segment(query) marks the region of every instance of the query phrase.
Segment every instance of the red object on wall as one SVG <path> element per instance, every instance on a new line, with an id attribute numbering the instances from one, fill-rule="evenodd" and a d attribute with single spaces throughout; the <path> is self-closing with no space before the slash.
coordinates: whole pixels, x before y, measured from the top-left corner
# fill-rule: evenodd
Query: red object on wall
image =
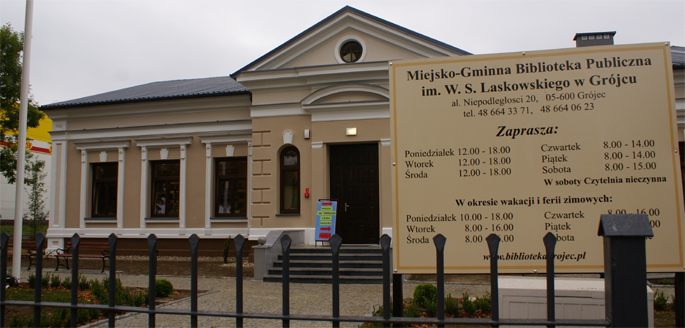
<path id="1" fill-rule="evenodd" d="M 305 198 L 309 198 L 309 188 L 305 188 L 304 198 L 305 196 Z"/>

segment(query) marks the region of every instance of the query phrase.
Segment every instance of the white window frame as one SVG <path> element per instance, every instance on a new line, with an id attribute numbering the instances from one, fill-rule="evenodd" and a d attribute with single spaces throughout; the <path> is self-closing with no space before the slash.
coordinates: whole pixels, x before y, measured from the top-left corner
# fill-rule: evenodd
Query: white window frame
<path id="1" fill-rule="evenodd" d="M 205 144 L 206 152 L 206 166 L 205 189 L 205 234 L 211 234 L 211 219 L 214 194 L 213 196 L 214 178 L 213 176 L 214 170 L 213 152 L 216 147 L 216 154 L 219 158 L 224 150 L 225 157 L 234 157 L 235 145 L 243 144 L 247 144 L 248 148 L 247 169 L 247 188 L 251 191 L 252 159 L 252 154 L 251 150 L 252 144 L 252 135 L 251 134 L 228 135 L 204 136 L 200 137 L 201 142 Z M 251 213 L 251 208 L 249 199 L 250 195 L 248 191 L 248 203 L 246 215 L 249 221 Z M 224 221 L 236 222 L 236 219 L 217 220 Z"/>
<path id="2" fill-rule="evenodd" d="M 122 140 L 118 141 L 81 142 L 75 143 L 76 147 L 81 153 L 81 163 L 80 218 L 80 228 L 85 229 L 86 225 L 85 219 L 87 215 L 88 194 L 90 178 L 90 167 L 88 159 L 88 151 L 101 151 L 100 162 L 106 162 L 107 158 L 107 151 L 116 150 L 118 154 L 117 199 L 117 216 L 116 214 L 117 229 L 122 229 L 123 225 L 125 170 L 125 149 L 130 146 L 130 140 Z"/>
<path id="3" fill-rule="evenodd" d="M 150 203 L 149 187 L 150 183 L 149 171 L 150 171 L 147 154 L 149 149 L 160 149 L 160 153 L 168 155 L 168 149 L 179 149 L 180 153 L 179 202 L 179 223 L 180 234 L 183 235 L 186 227 L 186 178 L 187 174 L 186 151 L 187 146 L 192 144 L 192 137 L 179 137 L 177 138 L 165 138 L 143 139 L 134 140 L 141 149 L 141 178 L 140 221 L 141 234 L 145 234 L 143 229 L 146 229 L 146 219 L 148 214 Z M 162 220 L 156 220 L 153 222 L 167 222 Z"/>

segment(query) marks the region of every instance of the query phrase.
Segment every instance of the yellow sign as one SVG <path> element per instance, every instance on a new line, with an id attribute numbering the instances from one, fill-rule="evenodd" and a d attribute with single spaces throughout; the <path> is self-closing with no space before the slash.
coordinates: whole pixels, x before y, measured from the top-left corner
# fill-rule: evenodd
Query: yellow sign
<path id="1" fill-rule="evenodd" d="M 431 239 L 439 232 L 447 237 L 445 271 L 449 273 L 489 273 L 489 253 L 485 238 L 494 232 L 500 236 L 499 267 L 502 272 L 545 272 L 545 251 L 542 239 L 548 231 L 556 235 L 555 263 L 557 272 L 603 272 L 602 238 L 597 236 L 600 215 L 610 213 L 648 213 L 655 236 L 647 241 L 648 270 L 654 272 L 683 272 L 683 208 L 672 72 L 669 46 L 662 44 L 592 47 L 546 51 L 393 62 L 390 67 L 393 152 L 394 266 L 398 273 L 422 273 L 435 271 L 435 247 Z"/>

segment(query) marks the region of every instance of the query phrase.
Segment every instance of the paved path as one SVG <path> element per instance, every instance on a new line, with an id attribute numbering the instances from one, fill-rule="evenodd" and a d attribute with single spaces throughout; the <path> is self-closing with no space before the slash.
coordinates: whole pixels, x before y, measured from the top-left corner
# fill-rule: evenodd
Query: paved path
<path id="1" fill-rule="evenodd" d="M 331 286 L 324 284 L 290 284 L 290 314 L 332 315 Z M 200 295 L 198 299 L 198 309 L 210 311 L 235 311 L 235 277 L 200 277 L 198 281 L 198 288 L 207 292 Z M 282 287 L 280 283 L 267 283 L 245 277 L 243 286 L 244 296 L 244 312 L 281 314 Z M 382 285 L 340 285 L 340 316 L 370 316 L 373 307 L 382 304 Z M 472 281 L 468 282 L 447 282 L 445 288 L 445 295 L 452 294 L 453 297 L 460 297 L 465 290 L 472 296 L 481 296 L 490 290 L 489 284 Z M 190 327 L 190 316 L 156 315 L 156 323 L 158 327 Z M 147 327 L 148 319 L 147 314 L 130 314 L 117 317 L 116 327 Z M 235 318 L 199 317 L 199 327 L 235 327 Z M 147 287 L 148 275 L 118 275 L 125 287 Z M 244 327 L 282 327 L 281 320 L 267 320 L 245 319 Z M 186 276 L 161 276 L 157 277 L 170 280 L 176 289 L 190 289 L 190 277 Z M 331 327 L 330 322 L 292 321 L 291 327 Z M 186 298 L 163 306 L 164 308 L 181 309 L 190 309 L 190 299 Z M 415 287 L 423 282 L 404 280 L 403 291 L 405 297 L 411 296 Z M 102 279 L 108 275 L 99 273 L 99 270 L 82 270 L 83 274 L 89 279 Z M 107 320 L 90 325 L 90 327 L 107 327 Z M 668 296 L 673 294 L 673 287 L 656 287 L 664 290 Z M 358 327 L 359 323 L 342 323 L 341 327 Z M 60 276 L 71 276 L 69 271 L 59 271 Z M 28 271 L 22 271 L 22 280 L 27 279 Z M 44 272 L 54 274 L 51 269 Z"/>

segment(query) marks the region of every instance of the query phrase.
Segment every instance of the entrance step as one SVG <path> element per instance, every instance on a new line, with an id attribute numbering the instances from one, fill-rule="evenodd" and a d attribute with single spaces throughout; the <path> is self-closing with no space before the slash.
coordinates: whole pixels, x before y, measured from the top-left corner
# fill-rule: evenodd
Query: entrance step
<path id="1" fill-rule="evenodd" d="M 342 246 L 339 255 L 339 275 L 341 284 L 381 284 L 383 280 L 382 259 L 382 248 L 376 244 L 367 246 Z M 332 283 L 332 256 L 330 246 L 295 246 L 290 249 L 290 267 L 289 271 L 291 283 Z M 264 282 L 282 282 L 283 258 L 280 254 L 278 259 L 274 261 L 273 266 L 263 278 Z"/>

